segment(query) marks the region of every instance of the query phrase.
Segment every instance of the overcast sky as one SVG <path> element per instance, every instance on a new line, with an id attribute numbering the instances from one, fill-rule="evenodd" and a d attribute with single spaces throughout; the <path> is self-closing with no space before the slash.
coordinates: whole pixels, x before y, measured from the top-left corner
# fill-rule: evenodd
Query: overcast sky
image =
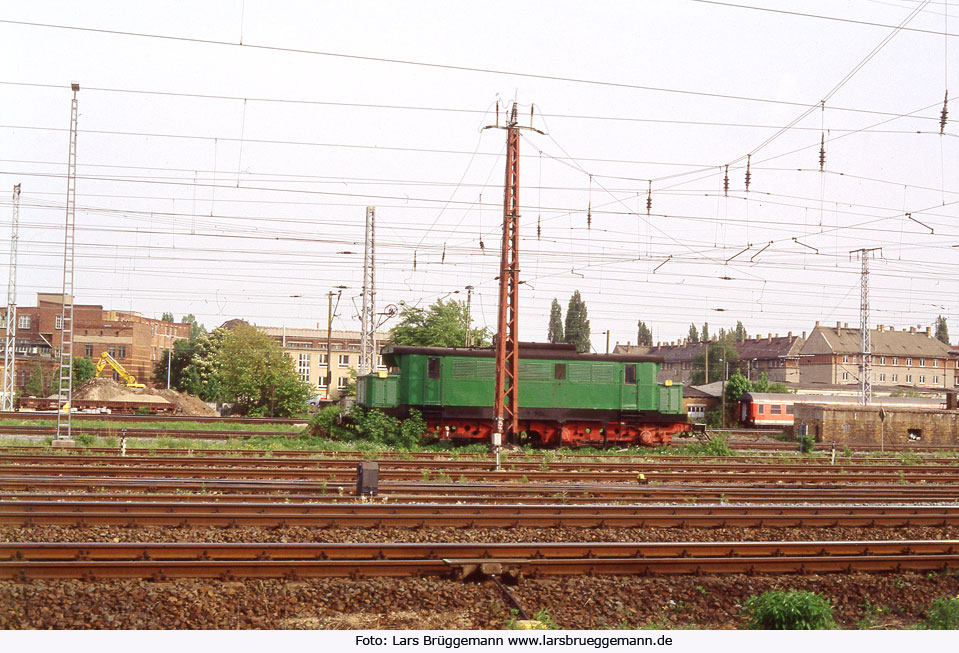
<path id="1" fill-rule="evenodd" d="M 329 288 L 346 285 L 335 328 L 357 328 L 366 205 L 377 209 L 377 304 L 427 305 L 442 297 L 465 299 L 465 286 L 474 285 L 473 310 L 480 325 L 494 326 L 503 194 L 505 131 L 480 128 L 503 120 L 506 104 L 518 100 L 522 122 L 548 133 L 524 132 L 521 144 L 521 339 L 545 340 L 550 302 L 580 290 L 589 310 L 594 347 L 636 340 L 636 322 L 642 318 L 663 342 L 685 337 L 690 322 L 728 328 L 740 319 L 750 334 L 810 331 L 816 321 L 859 323 L 861 265 L 849 251 L 881 246 L 870 277 L 872 325 L 930 325 L 942 313 L 959 333 L 957 187 L 959 95 L 940 136 L 943 95 L 959 71 L 959 3 L 894 0 L 744 0 L 742 5 L 684 0 L 617 2 L 284 2 L 252 0 L 197 2 L 52 2 L 0 3 L 0 280 L 7 278 L 12 186 L 22 184 L 17 304 L 34 305 L 36 292 L 61 290 L 71 80 L 79 82 L 76 301 L 151 315 L 193 313 L 210 328 L 235 317 L 270 326 L 325 327 Z M 747 154 L 752 178 L 745 192 Z M 825 138 L 825 170 L 818 159 Z"/>

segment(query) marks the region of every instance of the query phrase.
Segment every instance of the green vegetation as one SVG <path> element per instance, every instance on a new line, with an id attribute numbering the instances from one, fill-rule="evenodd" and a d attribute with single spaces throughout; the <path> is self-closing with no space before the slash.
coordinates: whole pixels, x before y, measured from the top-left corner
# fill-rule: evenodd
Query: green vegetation
<path id="1" fill-rule="evenodd" d="M 798 448 L 801 453 L 808 453 L 812 452 L 815 446 L 815 437 L 810 434 L 798 436 Z"/>
<path id="2" fill-rule="evenodd" d="M 932 607 L 928 610 L 926 620 L 923 625 L 924 629 L 939 630 L 959 630 L 959 596 L 952 598 L 944 598 L 933 600 Z"/>
<path id="3" fill-rule="evenodd" d="M 552 302 L 549 321 L 547 338 L 550 343 L 559 343 L 564 342 L 564 328 L 561 305 L 555 297 Z"/>
<path id="4" fill-rule="evenodd" d="M 836 627 L 832 614 L 833 608 L 828 600 L 816 593 L 800 590 L 786 591 L 782 590 L 770 590 L 759 596 L 752 596 L 747 600 L 746 607 L 750 614 L 748 628 L 753 629 L 780 630 L 814 630 L 831 629 Z"/>
<path id="5" fill-rule="evenodd" d="M 487 346 L 490 342 L 490 335 L 487 329 L 475 329 L 467 325 L 466 307 L 464 302 L 452 300 L 444 302 L 441 298 L 427 309 L 405 306 L 400 313 L 400 321 L 391 331 L 391 342 L 397 345 L 447 347 L 461 347 L 466 345 L 467 328 L 470 329 L 471 342 L 473 346 Z"/>
<path id="6" fill-rule="evenodd" d="M 576 351 L 580 353 L 589 352 L 591 348 L 590 337 L 590 326 L 586 304 L 577 289 L 570 298 L 567 309 L 564 328 L 564 336 L 565 342 L 575 345 Z"/>

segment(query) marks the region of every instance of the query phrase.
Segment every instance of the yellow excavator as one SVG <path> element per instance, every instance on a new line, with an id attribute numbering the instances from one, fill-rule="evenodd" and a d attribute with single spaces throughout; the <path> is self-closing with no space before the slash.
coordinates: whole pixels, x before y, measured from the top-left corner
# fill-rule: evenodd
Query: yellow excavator
<path id="1" fill-rule="evenodd" d="M 146 388 L 145 384 L 137 383 L 136 378 L 131 374 L 112 356 L 107 352 L 102 352 L 96 366 L 96 377 L 100 377 L 102 372 L 106 369 L 107 365 L 113 368 L 117 373 L 125 382 L 127 387 L 134 388 Z"/>

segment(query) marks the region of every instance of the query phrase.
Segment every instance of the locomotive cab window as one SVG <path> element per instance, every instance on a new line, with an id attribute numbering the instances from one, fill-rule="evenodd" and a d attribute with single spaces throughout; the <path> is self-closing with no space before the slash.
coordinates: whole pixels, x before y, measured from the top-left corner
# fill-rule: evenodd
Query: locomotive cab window
<path id="1" fill-rule="evenodd" d="M 554 380 L 566 380 L 566 364 L 562 363 L 556 363 L 554 366 Z"/>
<path id="2" fill-rule="evenodd" d="M 428 358 L 428 364 L 427 377 L 430 379 L 436 379 L 440 378 L 440 358 Z"/>
<path id="3" fill-rule="evenodd" d="M 637 365 L 629 364 L 624 366 L 625 376 L 625 384 L 636 384 L 637 381 L 636 366 Z"/>

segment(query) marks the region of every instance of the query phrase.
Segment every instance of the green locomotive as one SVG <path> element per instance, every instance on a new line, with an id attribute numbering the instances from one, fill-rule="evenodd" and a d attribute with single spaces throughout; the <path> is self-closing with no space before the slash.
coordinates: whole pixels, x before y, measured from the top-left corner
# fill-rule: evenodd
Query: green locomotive
<path id="1" fill-rule="evenodd" d="M 672 435 L 690 428 L 682 404 L 682 386 L 655 381 L 662 359 L 656 356 L 579 354 L 572 345 L 560 344 L 519 343 L 519 426 L 531 443 L 548 446 L 594 446 L 639 444 L 652 446 L 669 443 Z M 491 349 L 444 348 L 387 346 L 381 352 L 389 371 L 358 378 L 357 404 L 399 417 L 406 417 L 412 408 L 422 413 L 431 434 L 443 440 L 466 442 L 490 442 L 492 430 L 495 368 L 495 352 Z"/>

